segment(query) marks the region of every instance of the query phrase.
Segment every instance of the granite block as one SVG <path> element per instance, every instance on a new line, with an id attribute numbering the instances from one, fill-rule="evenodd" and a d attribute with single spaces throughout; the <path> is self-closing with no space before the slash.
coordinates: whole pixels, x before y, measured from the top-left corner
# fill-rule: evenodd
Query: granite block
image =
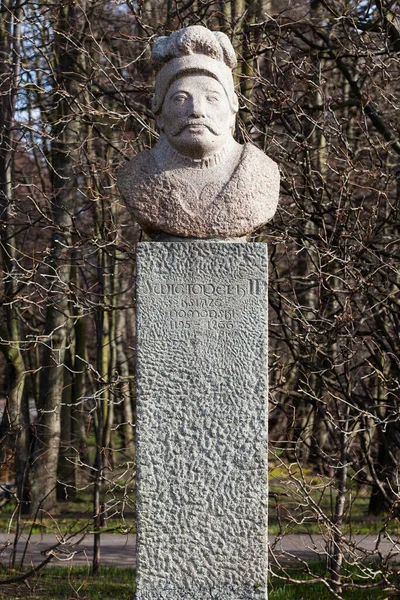
<path id="1" fill-rule="evenodd" d="M 179 600 L 200 599 L 230 600 L 266 598 L 267 566 L 267 245 L 227 242 L 195 241 L 181 242 L 140 243 L 138 249 L 137 297 L 137 600 Z"/>

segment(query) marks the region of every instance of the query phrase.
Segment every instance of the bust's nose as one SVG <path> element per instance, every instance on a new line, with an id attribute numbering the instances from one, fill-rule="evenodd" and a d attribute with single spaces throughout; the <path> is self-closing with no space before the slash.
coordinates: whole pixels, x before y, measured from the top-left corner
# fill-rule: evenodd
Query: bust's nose
<path id="1" fill-rule="evenodd" d="M 191 98 L 191 101 L 189 111 L 189 116 L 197 118 L 201 118 L 206 116 L 205 105 L 205 100 L 199 95 Z"/>

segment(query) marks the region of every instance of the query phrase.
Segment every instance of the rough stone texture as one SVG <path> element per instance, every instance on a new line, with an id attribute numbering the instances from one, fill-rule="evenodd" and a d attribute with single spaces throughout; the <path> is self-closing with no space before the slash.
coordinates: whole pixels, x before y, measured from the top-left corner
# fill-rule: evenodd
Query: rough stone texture
<path id="1" fill-rule="evenodd" d="M 233 137 L 238 102 L 231 70 L 236 63 L 235 53 L 229 38 L 221 32 L 212 32 L 201 26 L 191 26 L 156 40 L 153 47 L 152 61 L 157 72 L 153 108 L 161 135 L 155 147 L 138 154 L 119 172 L 118 187 L 133 218 L 151 237 L 163 233 L 179 237 L 210 238 L 229 238 L 246 236 L 258 229 L 272 218 L 277 206 L 279 191 L 279 172 L 276 163 L 251 144 L 239 145 Z"/>
<path id="2" fill-rule="evenodd" d="M 197 241 L 193 242 L 143 243 L 138 246 L 137 329 L 137 475 L 138 550 L 137 565 L 137 600 L 234 600 L 266 597 L 267 559 L 267 311 L 267 261 L 265 244 Z"/>
<path id="3" fill-rule="evenodd" d="M 125 166 L 118 176 L 119 189 L 133 218 L 148 233 L 165 232 L 175 236 L 204 238 L 215 236 L 223 238 L 245 236 L 259 228 L 272 218 L 276 209 L 279 193 L 279 172 L 276 163 L 251 144 L 241 146 L 235 142 L 232 148 L 226 149 L 210 160 L 186 161 L 171 150 L 165 141 L 161 141 L 153 150 L 140 153 Z"/>

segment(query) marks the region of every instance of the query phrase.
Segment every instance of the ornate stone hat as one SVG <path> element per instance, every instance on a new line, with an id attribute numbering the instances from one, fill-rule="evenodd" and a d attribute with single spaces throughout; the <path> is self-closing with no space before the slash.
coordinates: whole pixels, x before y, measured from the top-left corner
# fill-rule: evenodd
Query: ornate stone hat
<path id="1" fill-rule="evenodd" d="M 166 93 L 173 82 L 184 74 L 196 73 L 208 75 L 219 81 L 225 91 L 233 113 L 238 111 L 238 100 L 235 92 L 232 71 L 237 62 L 233 47 L 227 35 L 221 32 L 214 32 L 202 26 L 191 26 L 177 31 L 168 36 L 162 37 L 155 40 L 152 51 L 152 64 L 157 72 L 155 84 L 155 92 L 152 103 L 152 110 L 156 115 L 160 112 Z"/>

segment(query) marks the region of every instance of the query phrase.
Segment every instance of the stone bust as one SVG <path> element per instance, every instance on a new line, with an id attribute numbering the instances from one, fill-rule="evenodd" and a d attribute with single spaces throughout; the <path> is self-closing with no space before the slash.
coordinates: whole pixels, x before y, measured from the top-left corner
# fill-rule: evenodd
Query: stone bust
<path id="1" fill-rule="evenodd" d="M 279 190 L 279 173 L 276 163 L 251 144 L 240 145 L 232 138 L 238 106 L 238 99 L 235 92 L 232 70 L 236 64 L 236 57 L 229 38 L 221 32 L 213 32 L 201 26 L 191 26 L 157 39 L 153 46 L 152 61 L 157 72 L 152 106 L 160 133 L 159 140 L 153 149 L 137 154 L 118 174 L 118 187 L 129 211 L 145 232 L 155 239 L 161 234 L 185 238 L 228 238 L 243 237 L 255 231 L 272 218 L 277 206 Z"/>

